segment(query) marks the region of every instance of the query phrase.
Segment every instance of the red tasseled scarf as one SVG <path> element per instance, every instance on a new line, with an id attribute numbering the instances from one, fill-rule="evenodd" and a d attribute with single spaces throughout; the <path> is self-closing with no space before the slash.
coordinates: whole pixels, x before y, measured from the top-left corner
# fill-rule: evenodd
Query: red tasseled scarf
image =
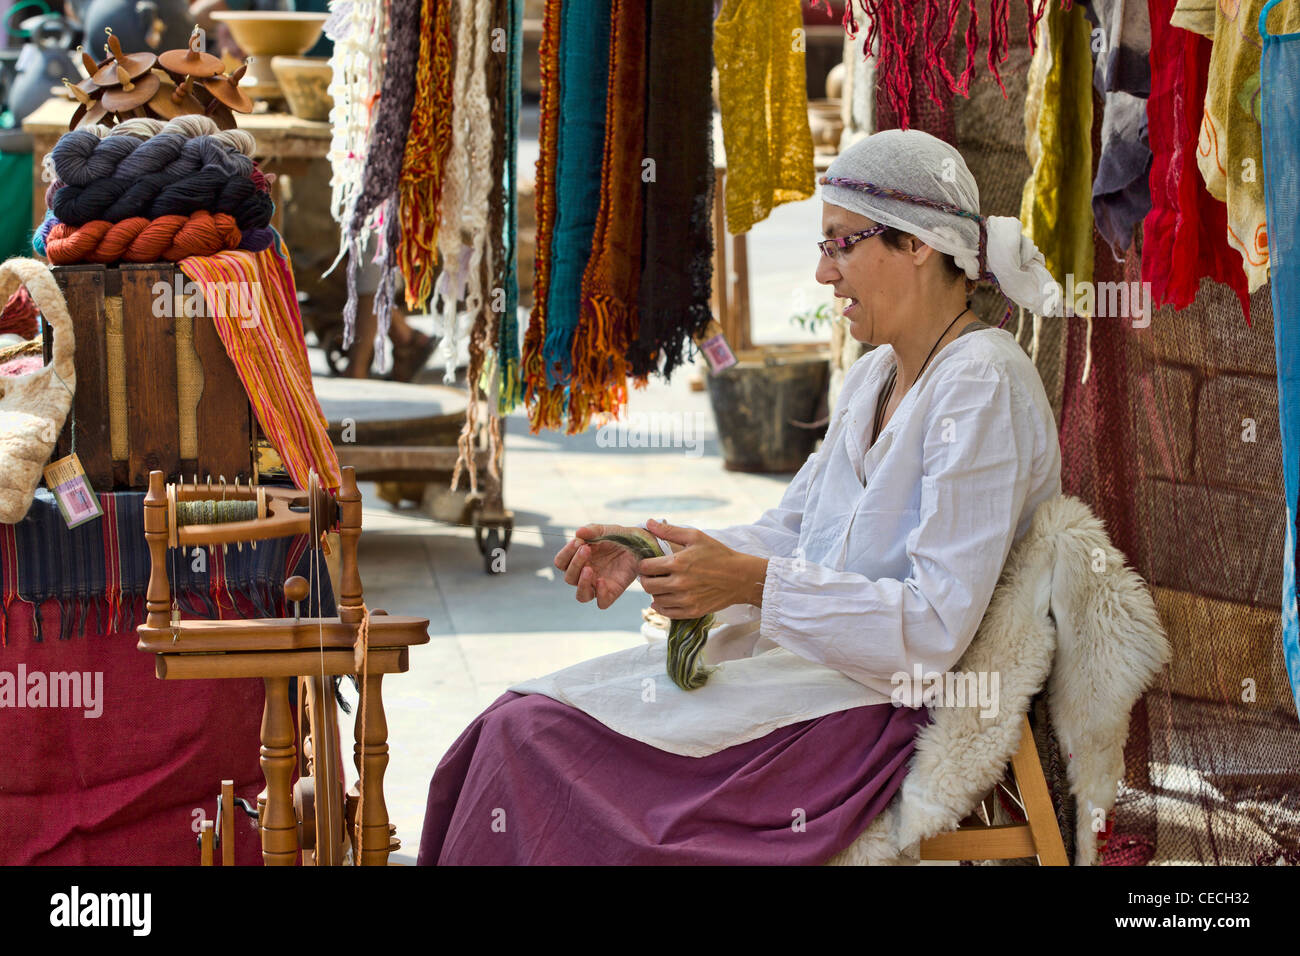
<path id="1" fill-rule="evenodd" d="M 860 2 L 869 22 L 864 48 L 868 57 L 878 41 L 877 83 L 890 106 L 897 113 L 901 129 L 909 128 L 908 104 L 912 83 L 908 66 L 912 49 L 919 35 L 924 50 L 922 78 L 931 101 L 940 104 L 939 83 L 944 84 L 949 92 L 967 96 L 974 73 L 976 53 L 980 43 L 978 5 L 981 0 L 948 0 L 941 33 L 936 36 L 936 26 L 941 17 L 940 0 L 847 0 L 842 23 L 851 38 L 856 38 L 860 26 L 853 10 L 854 2 Z M 1007 59 L 1009 46 L 1008 27 L 1011 0 L 991 0 L 990 27 L 987 64 L 1005 95 L 998 65 Z M 961 77 L 954 79 L 945 62 L 944 52 L 951 41 L 963 4 L 970 13 L 965 35 L 966 61 Z M 1028 9 L 1028 41 L 1031 52 L 1036 48 L 1036 26 L 1046 10 L 1047 0 L 1024 0 Z M 925 3 L 919 30 L 914 7 L 915 3 Z M 1061 0 L 1063 9 L 1070 9 L 1073 0 Z M 829 0 L 823 0 L 830 13 Z"/>

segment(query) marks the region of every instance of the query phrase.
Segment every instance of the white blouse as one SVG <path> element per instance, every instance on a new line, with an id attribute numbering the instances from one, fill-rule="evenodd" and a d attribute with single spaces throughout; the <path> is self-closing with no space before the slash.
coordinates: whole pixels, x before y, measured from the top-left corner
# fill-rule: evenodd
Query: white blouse
<path id="1" fill-rule="evenodd" d="M 895 359 L 892 347 L 884 344 L 860 358 L 846 374 L 838 407 L 820 449 L 806 461 L 777 505 L 751 524 L 704 531 L 735 550 L 769 559 L 761 608 L 739 604 L 718 612 L 704 658 L 716 667 L 704 688 L 683 692 L 666 677 L 664 641 L 616 652 L 511 688 L 546 694 L 583 710 L 616 731 L 670 752 L 700 756 L 758 737 L 785 725 L 854 707 L 906 698 L 899 675 L 950 671 L 978 629 L 1008 553 L 1028 528 L 1037 505 L 1061 493 L 1059 443 L 1053 414 L 1037 370 L 1009 331 L 984 327 L 960 336 L 938 351 L 872 446 L 870 442 L 878 393 Z"/>

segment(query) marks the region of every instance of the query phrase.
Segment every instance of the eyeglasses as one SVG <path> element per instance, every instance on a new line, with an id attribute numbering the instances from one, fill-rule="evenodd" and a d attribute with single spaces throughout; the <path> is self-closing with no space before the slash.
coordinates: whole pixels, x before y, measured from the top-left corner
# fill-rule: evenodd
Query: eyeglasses
<path id="1" fill-rule="evenodd" d="M 818 247 L 822 254 L 829 257 L 836 258 L 847 251 L 856 243 L 873 237 L 884 232 L 890 227 L 880 224 L 863 231 L 843 236 L 818 241 Z"/>

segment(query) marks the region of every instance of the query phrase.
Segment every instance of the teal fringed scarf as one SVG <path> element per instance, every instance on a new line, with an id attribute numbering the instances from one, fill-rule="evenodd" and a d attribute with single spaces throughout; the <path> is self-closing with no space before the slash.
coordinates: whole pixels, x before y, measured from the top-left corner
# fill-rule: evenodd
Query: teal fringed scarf
<path id="1" fill-rule="evenodd" d="M 560 96 L 556 186 L 556 223 L 551 244 L 552 270 L 546 306 L 546 333 L 543 355 L 549 387 L 566 385 L 571 373 L 573 336 L 578 323 L 582 279 L 590 256 L 593 233 L 600 204 L 610 40 L 610 6 L 607 0 L 566 0 L 563 6 L 559 54 L 560 74 Z"/>

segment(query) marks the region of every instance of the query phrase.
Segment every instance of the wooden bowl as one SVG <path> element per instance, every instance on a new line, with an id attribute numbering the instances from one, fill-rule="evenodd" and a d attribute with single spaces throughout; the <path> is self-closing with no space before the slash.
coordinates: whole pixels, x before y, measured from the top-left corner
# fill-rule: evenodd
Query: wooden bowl
<path id="1" fill-rule="evenodd" d="M 328 91 L 332 76 L 329 58 L 317 58 L 277 56 L 271 59 L 272 70 L 293 115 L 306 120 L 327 121 L 334 102 Z"/>
<path id="2" fill-rule="evenodd" d="M 248 57 L 248 71 L 239 84 L 252 98 L 273 99 L 282 95 L 270 66 L 270 59 L 277 56 L 300 56 L 317 43 L 328 15 L 323 13 L 266 11 L 227 11 L 213 11 L 213 19 L 227 24 L 235 41 Z"/>

